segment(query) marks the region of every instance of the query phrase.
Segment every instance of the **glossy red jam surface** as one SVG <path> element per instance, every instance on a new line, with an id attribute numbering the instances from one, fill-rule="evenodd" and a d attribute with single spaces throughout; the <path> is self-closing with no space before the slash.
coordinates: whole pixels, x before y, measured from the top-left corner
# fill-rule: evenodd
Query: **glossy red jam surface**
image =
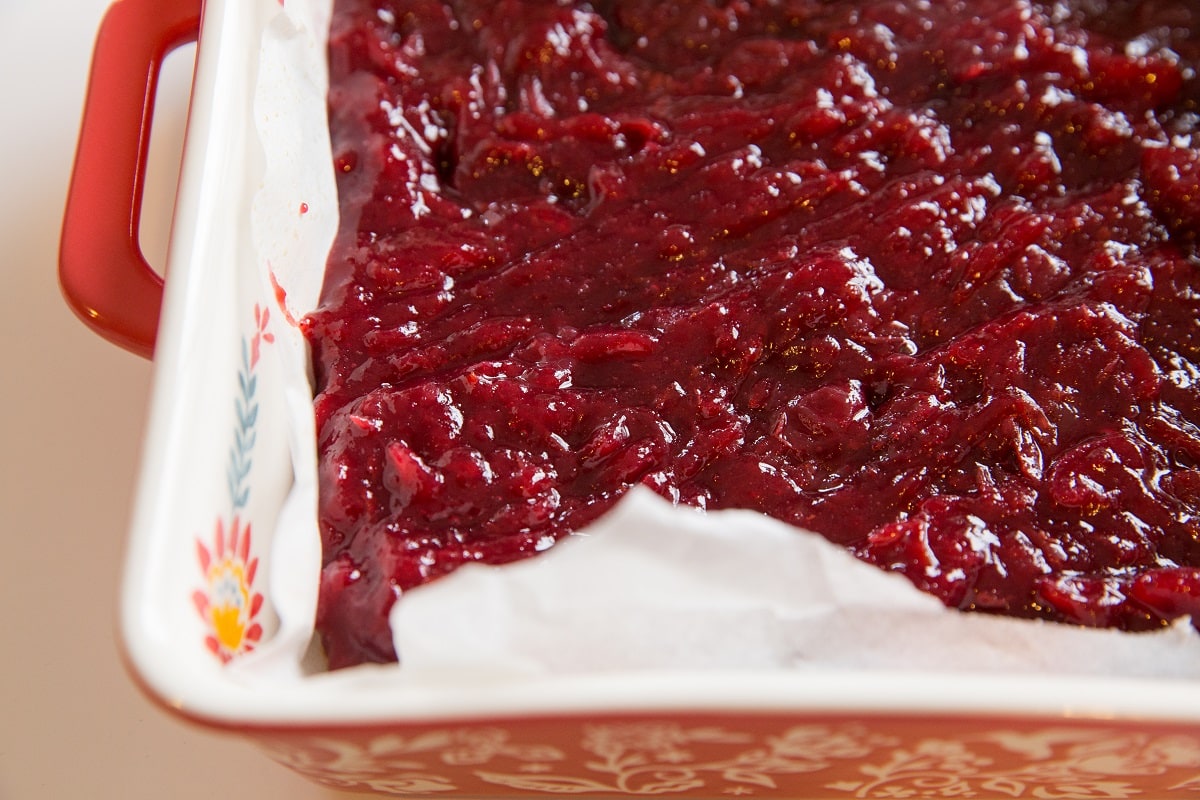
<path id="1" fill-rule="evenodd" d="M 532 555 L 593 519 L 639 482 L 682 504 L 750 508 L 817 531 L 879 567 L 899 572 L 954 607 L 1141 631 L 1200 609 L 1200 367 L 1200 283 L 1194 230 L 1200 215 L 1200 150 L 1196 148 L 1200 6 L 1149 2 L 837 2 L 801 0 L 531 2 L 339 0 L 332 28 L 332 132 L 344 214 L 321 306 L 305 323 L 315 352 L 324 564 L 318 623 L 331 666 L 395 659 L 386 614 L 400 592 L 473 561 L 502 563 Z"/>

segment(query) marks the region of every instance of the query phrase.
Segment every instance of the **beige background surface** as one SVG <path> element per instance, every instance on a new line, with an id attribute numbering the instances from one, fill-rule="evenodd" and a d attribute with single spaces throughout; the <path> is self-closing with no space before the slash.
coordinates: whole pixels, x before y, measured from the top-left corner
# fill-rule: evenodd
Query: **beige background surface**
<path id="1" fill-rule="evenodd" d="M 103 342 L 77 321 L 59 297 L 56 275 L 57 241 L 92 42 L 108 0 L 0 0 L 0 337 L 5 361 L 0 373 L 0 537 L 0 642 L 0 800 L 187 798 L 285 798 L 330 800 L 352 796 L 316 787 L 267 759 L 249 744 L 187 727 L 155 708 L 137 692 L 120 663 L 115 633 L 117 587 L 149 386 L 150 364 Z M 190 66 L 188 53 L 171 60 L 160 94 L 160 117 L 148 190 L 144 237 L 150 259 L 160 264 L 171 206 Z"/>

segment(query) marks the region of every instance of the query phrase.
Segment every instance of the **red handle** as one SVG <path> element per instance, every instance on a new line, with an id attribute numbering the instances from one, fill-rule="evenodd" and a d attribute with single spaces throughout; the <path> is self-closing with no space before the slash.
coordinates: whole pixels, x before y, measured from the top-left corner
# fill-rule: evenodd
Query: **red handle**
<path id="1" fill-rule="evenodd" d="M 61 238 L 59 276 L 63 292 L 74 311 L 101 336 L 148 359 L 153 354 L 162 297 L 163 279 L 150 267 L 140 248 L 138 232 L 155 90 L 163 58 L 176 47 L 198 39 L 202 0 L 117 0 L 106 13 L 97 37 L 74 169 L 69 190 Z"/>

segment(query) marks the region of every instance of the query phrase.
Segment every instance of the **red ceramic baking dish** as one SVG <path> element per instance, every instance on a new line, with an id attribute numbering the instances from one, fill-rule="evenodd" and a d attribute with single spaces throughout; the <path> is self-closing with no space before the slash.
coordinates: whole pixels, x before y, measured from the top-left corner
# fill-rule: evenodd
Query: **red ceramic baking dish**
<path id="1" fill-rule="evenodd" d="M 62 241 L 61 278 L 71 305 L 103 336 L 155 360 L 153 401 L 124 578 L 122 628 L 128 661 L 136 680 L 172 714 L 254 741 L 273 758 L 326 785 L 397 795 L 458 797 L 617 796 L 831 798 L 893 797 L 1058 798 L 1188 797 L 1200 792 L 1200 694 L 1194 681 L 1040 673 L 1018 675 L 914 672 L 893 661 L 852 669 L 645 669 L 530 676 L 501 674 L 395 681 L 388 666 L 316 674 L 281 654 L 303 649 L 311 626 L 303 604 L 281 607 L 278 598 L 315 579 L 313 548 L 280 540 L 314 511 L 293 493 L 313 471 L 313 445 L 297 422 L 307 401 L 284 378 L 308 359 L 294 319 L 314 292 L 336 214 L 320 109 L 289 109 L 292 96 L 322 96 L 325 76 L 297 65 L 321 61 L 328 10 L 289 0 L 118 0 L 101 27 Z M 198 35 L 200 45 L 165 289 L 136 246 L 140 188 L 156 70 L 168 49 Z M 295 277 L 316 264 L 318 276 Z"/>

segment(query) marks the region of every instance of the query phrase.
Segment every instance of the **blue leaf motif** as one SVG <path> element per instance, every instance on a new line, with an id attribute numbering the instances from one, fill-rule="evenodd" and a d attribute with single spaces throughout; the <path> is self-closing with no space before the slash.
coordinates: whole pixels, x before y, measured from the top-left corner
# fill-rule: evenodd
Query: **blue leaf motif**
<path id="1" fill-rule="evenodd" d="M 229 452 L 226 476 L 230 500 L 234 510 L 242 509 L 248 504 L 250 492 L 248 481 L 252 467 L 251 453 L 257 442 L 256 429 L 260 405 L 254 400 L 257 390 L 257 377 L 251 365 L 251 346 L 249 338 L 243 337 L 240 344 L 241 367 L 237 375 L 239 393 L 234 399 L 236 424 L 233 434 L 233 446 Z"/>

